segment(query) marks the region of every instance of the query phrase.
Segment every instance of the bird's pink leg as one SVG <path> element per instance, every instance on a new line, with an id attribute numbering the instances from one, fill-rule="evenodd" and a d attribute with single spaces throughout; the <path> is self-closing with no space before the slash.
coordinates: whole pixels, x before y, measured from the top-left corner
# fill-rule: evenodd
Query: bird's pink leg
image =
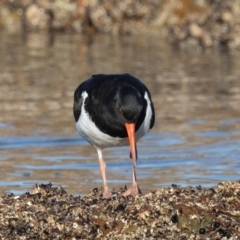
<path id="1" fill-rule="evenodd" d="M 130 188 L 129 187 L 127 191 L 125 191 L 123 195 L 125 196 L 130 195 L 135 195 L 133 196 L 140 194 L 141 192 L 141 191 L 138 186 L 137 184 L 136 177 L 136 159 L 135 162 L 132 158 L 133 167 L 132 165 L 132 184 Z"/>
<path id="2" fill-rule="evenodd" d="M 126 124 L 126 129 L 127 129 L 130 146 L 131 151 L 132 165 L 132 186 L 122 195 L 126 196 L 131 194 L 132 195 L 136 195 L 141 193 L 141 191 L 138 186 L 136 180 L 136 171 L 137 153 L 135 137 L 135 124 Z"/>
<path id="3" fill-rule="evenodd" d="M 109 191 L 106 178 L 106 164 L 103 159 L 102 156 L 102 151 L 98 149 L 97 150 L 99 159 L 100 171 L 103 182 L 103 187 L 104 189 L 103 194 L 103 198 L 109 198 L 111 197 L 111 193 Z"/>

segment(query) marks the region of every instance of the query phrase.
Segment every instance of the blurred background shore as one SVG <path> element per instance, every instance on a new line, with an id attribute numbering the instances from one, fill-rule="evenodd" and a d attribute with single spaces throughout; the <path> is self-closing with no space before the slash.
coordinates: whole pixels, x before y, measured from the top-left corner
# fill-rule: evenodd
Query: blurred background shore
<path id="1" fill-rule="evenodd" d="M 215 46 L 222 46 L 232 48 L 238 48 L 240 45 L 240 2 L 237 0 L 140 0 L 124 0 L 120 1 L 114 0 L 52 0 L 0 0 L 0 29 L 4 29 L 12 33 L 23 31 L 28 32 L 44 31 L 59 32 L 88 33 L 107 33 L 115 35 L 130 34 L 156 34 L 165 38 L 171 43 L 175 45 L 180 46 L 191 43 L 199 47 L 199 52 L 204 48 Z"/>

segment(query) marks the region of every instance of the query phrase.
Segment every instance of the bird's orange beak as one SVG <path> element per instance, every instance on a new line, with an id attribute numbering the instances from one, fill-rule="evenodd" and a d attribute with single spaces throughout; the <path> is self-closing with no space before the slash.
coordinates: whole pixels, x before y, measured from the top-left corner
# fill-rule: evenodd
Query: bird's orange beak
<path id="1" fill-rule="evenodd" d="M 125 124 L 127 131 L 130 145 L 131 157 L 135 166 L 136 166 L 137 156 L 136 146 L 135 133 L 135 124 L 131 123 L 125 123 Z"/>

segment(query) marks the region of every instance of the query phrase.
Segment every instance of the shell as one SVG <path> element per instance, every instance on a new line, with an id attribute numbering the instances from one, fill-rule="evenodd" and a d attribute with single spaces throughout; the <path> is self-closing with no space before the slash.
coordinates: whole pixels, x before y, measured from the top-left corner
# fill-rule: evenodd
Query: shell
<path id="1" fill-rule="evenodd" d="M 195 188 L 189 187 L 185 187 L 181 188 L 175 185 L 153 191 L 144 195 L 132 196 L 123 197 L 124 188 L 112 191 L 113 197 L 110 199 L 102 199 L 102 189 L 95 189 L 86 196 L 82 197 L 76 197 L 69 195 L 61 186 L 54 187 L 50 184 L 37 185 L 33 188 L 32 193 L 28 193 L 18 196 L 12 194 L 3 196 L 0 205 L 0 239 L 7 239 L 107 239 L 212 239 L 237 239 L 240 231 L 240 181 L 235 182 L 225 182 L 219 183 L 217 189 L 206 189 L 199 186 Z"/>

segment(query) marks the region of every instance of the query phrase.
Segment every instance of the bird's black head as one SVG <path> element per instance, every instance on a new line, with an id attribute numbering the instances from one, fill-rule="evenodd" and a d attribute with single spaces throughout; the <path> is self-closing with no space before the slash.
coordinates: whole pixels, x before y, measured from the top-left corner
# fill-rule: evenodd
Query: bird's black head
<path id="1" fill-rule="evenodd" d="M 136 123 L 141 113 L 143 106 L 143 105 L 140 93 L 134 88 L 130 87 L 124 87 L 119 89 L 117 103 L 116 101 L 117 107 L 117 111 L 119 112 L 119 116 L 125 124 L 126 123 Z"/>

